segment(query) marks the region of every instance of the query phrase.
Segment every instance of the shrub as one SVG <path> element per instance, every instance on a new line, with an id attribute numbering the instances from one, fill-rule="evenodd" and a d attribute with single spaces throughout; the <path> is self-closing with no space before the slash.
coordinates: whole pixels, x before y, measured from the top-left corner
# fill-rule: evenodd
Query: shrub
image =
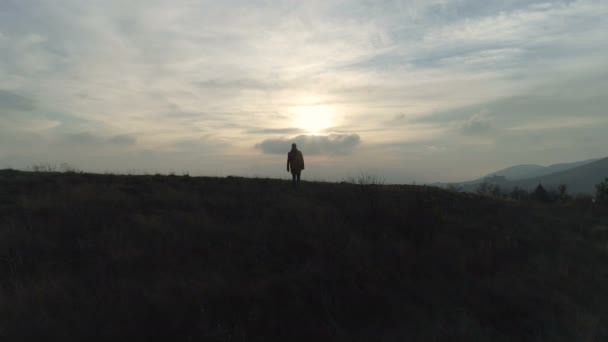
<path id="1" fill-rule="evenodd" d="M 560 184 L 558 187 L 559 195 L 561 199 L 564 199 L 567 195 L 568 186 L 565 184 Z"/>
<path id="2" fill-rule="evenodd" d="M 533 198 L 539 201 L 544 202 L 548 202 L 550 199 L 549 193 L 548 193 L 542 185 L 543 184 L 538 184 L 538 185 L 532 195 Z"/>
<path id="3" fill-rule="evenodd" d="M 476 191 L 479 194 L 488 194 L 489 192 L 490 185 L 488 182 L 484 181 L 477 186 Z"/>
<path id="4" fill-rule="evenodd" d="M 45 172 L 52 172 L 73 173 L 82 173 L 82 171 L 75 167 L 70 165 L 67 163 L 63 163 L 58 165 L 52 164 L 38 163 L 40 164 L 33 164 L 31 167 L 31 171 L 40 173 Z"/>
<path id="5" fill-rule="evenodd" d="M 31 170 L 34 172 L 56 172 L 57 170 L 55 166 L 50 164 L 47 164 L 42 163 L 38 164 L 35 164 L 31 166 Z"/>
<path id="6" fill-rule="evenodd" d="M 66 163 L 62 163 L 59 168 L 63 173 L 82 173 L 82 171 L 77 168 Z"/>
<path id="7" fill-rule="evenodd" d="M 455 192 L 462 192 L 464 190 L 462 186 L 459 184 L 449 184 L 446 188 L 447 190 Z"/>
<path id="8" fill-rule="evenodd" d="M 502 197 L 503 193 L 502 188 L 498 184 L 487 182 L 489 181 L 485 181 L 481 183 L 480 183 L 475 191 L 479 194 L 488 195 L 495 197 Z"/>
<path id="9" fill-rule="evenodd" d="M 607 201 L 608 199 L 608 177 L 606 177 L 603 181 L 596 185 L 596 198 L 600 201 Z"/>
<path id="10" fill-rule="evenodd" d="M 527 190 L 516 186 L 516 187 L 513 188 L 510 194 L 510 197 L 515 200 L 521 200 L 526 199 L 529 195 L 529 194 Z"/>
<path id="11" fill-rule="evenodd" d="M 365 186 L 372 185 L 384 185 L 385 181 L 384 179 L 374 174 L 364 171 L 360 171 L 359 175 L 354 176 L 350 176 L 344 179 L 344 182 L 348 183 L 361 185 Z"/>
<path id="12" fill-rule="evenodd" d="M 502 195 L 503 193 L 501 188 L 500 185 L 496 184 L 493 184 L 490 190 L 490 194 L 495 197 L 502 197 Z"/>

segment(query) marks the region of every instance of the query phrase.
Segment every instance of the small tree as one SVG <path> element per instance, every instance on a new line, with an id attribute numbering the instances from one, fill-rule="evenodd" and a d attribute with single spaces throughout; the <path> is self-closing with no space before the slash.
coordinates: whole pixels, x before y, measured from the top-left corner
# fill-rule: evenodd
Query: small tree
<path id="1" fill-rule="evenodd" d="M 476 191 L 478 194 L 487 195 L 495 197 L 501 197 L 505 196 L 503 190 L 499 184 L 487 182 L 488 181 L 484 181 L 477 186 Z"/>
<path id="2" fill-rule="evenodd" d="M 446 189 L 450 191 L 457 192 L 461 192 L 463 191 L 463 187 L 459 184 L 448 184 Z"/>
<path id="3" fill-rule="evenodd" d="M 608 177 L 606 177 L 603 181 L 596 185 L 596 198 L 601 201 L 607 201 L 608 199 Z"/>
<path id="4" fill-rule="evenodd" d="M 488 182 L 484 181 L 478 185 L 476 189 L 476 192 L 479 194 L 488 194 L 490 189 L 490 185 Z"/>
<path id="5" fill-rule="evenodd" d="M 492 184 L 490 188 L 490 194 L 495 197 L 502 197 L 502 190 L 500 186 L 501 185 L 496 184 Z"/>
<path id="6" fill-rule="evenodd" d="M 537 200 L 544 202 L 548 202 L 549 200 L 549 195 L 545 189 L 542 185 L 543 184 L 539 184 L 536 188 L 533 194 L 533 197 Z"/>
<path id="7" fill-rule="evenodd" d="M 515 200 L 521 200 L 526 199 L 529 195 L 528 191 L 525 189 L 515 186 L 512 190 L 510 194 L 510 197 Z"/>
<path id="8" fill-rule="evenodd" d="M 567 193 L 568 187 L 566 184 L 561 184 L 558 186 L 559 198 L 562 202 L 563 201 L 567 200 L 569 196 Z"/>

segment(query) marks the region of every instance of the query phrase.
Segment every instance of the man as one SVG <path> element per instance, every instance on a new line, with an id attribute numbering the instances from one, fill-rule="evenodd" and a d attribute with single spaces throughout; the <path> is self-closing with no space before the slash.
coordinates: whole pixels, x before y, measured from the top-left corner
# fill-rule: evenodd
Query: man
<path id="1" fill-rule="evenodd" d="M 287 162 L 287 169 L 288 173 L 291 169 L 292 177 L 292 185 L 294 188 L 300 185 L 300 179 L 301 171 L 305 169 L 303 156 L 301 151 L 298 150 L 296 144 L 293 142 L 291 151 L 288 153 Z"/>

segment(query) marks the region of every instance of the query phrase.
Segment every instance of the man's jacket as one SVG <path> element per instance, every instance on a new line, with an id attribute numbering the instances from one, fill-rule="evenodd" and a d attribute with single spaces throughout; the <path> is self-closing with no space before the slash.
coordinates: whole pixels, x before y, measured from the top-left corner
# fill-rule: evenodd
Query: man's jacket
<path id="1" fill-rule="evenodd" d="M 288 153 L 287 164 L 288 170 L 291 170 L 292 173 L 297 173 L 304 169 L 304 161 L 302 153 L 299 150 L 295 149 L 296 150 L 292 150 Z"/>

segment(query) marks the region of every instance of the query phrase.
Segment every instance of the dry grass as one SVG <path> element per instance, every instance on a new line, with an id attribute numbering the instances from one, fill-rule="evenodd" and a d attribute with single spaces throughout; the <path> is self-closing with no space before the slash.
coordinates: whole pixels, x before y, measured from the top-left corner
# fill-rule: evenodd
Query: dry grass
<path id="1" fill-rule="evenodd" d="M 600 341 L 608 339 L 608 271 L 608 229 L 608 209 L 584 201 L 556 204 L 520 203 L 421 186 L 374 186 L 372 191 L 358 185 L 303 182 L 301 191 L 293 191 L 288 181 L 268 179 L 206 178 L 183 176 L 124 176 L 69 173 L 0 171 L 0 340 L 15 341 L 61 340 L 124 341 L 159 339 L 217 341 L 402 341 L 472 341 Z"/>

